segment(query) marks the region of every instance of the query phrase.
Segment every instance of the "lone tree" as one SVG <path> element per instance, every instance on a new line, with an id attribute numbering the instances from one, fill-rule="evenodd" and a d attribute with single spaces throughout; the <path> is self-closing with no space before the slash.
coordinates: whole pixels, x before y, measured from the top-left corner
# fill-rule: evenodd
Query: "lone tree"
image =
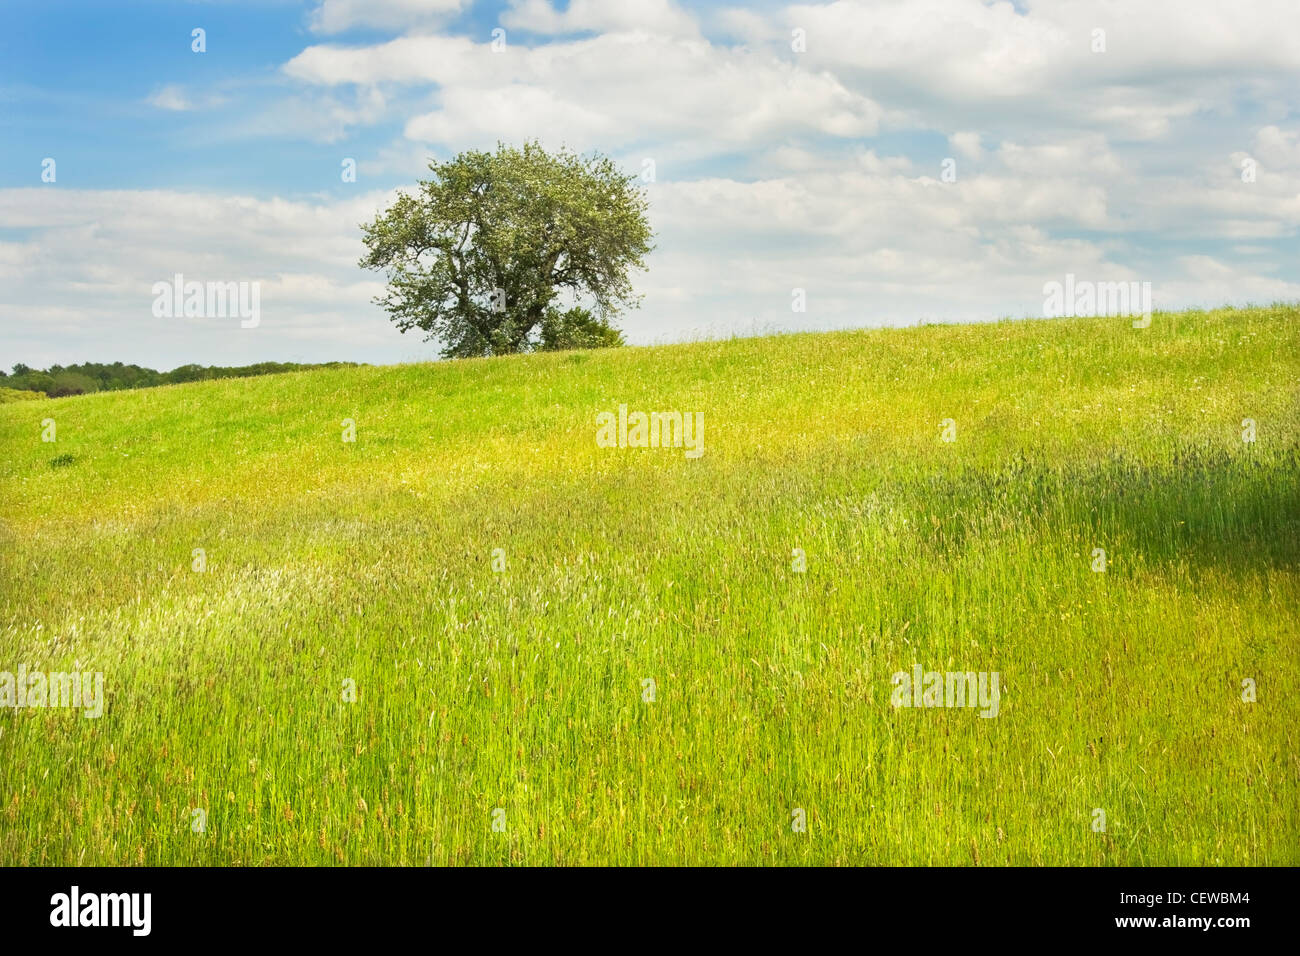
<path id="1" fill-rule="evenodd" d="M 623 344 L 611 320 L 625 307 L 640 304 L 632 291 L 630 269 L 645 269 L 644 256 L 651 250 L 645 195 L 608 159 L 598 154 L 585 158 L 564 150 L 551 154 L 532 141 L 519 149 L 499 144 L 495 153 L 469 150 L 446 162 L 430 162 L 431 179 L 420 181 L 418 195 L 401 194 L 395 203 L 362 229 L 368 253 L 359 262 L 363 268 L 387 270 L 388 290 L 374 301 L 385 308 L 402 332 L 416 327 L 443 341 L 446 358 L 497 355 L 533 350 Z M 577 307 L 561 312 L 556 303 L 563 290 L 593 302 L 596 313 Z"/>

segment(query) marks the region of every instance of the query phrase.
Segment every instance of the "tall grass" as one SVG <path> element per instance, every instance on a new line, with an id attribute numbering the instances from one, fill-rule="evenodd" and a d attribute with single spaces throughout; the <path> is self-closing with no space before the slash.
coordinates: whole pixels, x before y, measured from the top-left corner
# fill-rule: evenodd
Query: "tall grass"
<path id="1" fill-rule="evenodd" d="M 98 720 L 69 709 L 0 710 L 0 864 L 1297 864 L 1300 610 L 1300 308 L 1280 307 L 1157 315 L 1145 331 L 1121 319 L 1079 319 L 775 337 L 652 348 L 300 373 L 0 406 L 0 669 L 103 671 L 108 704 Z M 597 448 L 595 414 L 618 407 L 704 412 L 706 450 Z M 999 672 L 1001 710 L 891 708 L 892 673 L 924 669 Z M 57 421 L 57 443 L 39 440 L 45 417 Z M 940 441 L 940 420 L 956 421 L 956 442 Z M 356 443 L 340 440 L 344 418 L 356 421 Z M 1244 418 L 1256 421 L 1257 441 L 1242 442 Z M 207 571 L 192 571 L 193 549 L 205 550 Z"/>

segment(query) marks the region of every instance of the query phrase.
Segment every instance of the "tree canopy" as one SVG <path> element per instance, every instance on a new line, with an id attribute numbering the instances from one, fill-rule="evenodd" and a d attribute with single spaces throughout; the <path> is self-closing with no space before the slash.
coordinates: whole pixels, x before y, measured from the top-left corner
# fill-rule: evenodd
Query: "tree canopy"
<path id="1" fill-rule="evenodd" d="M 367 250 L 359 265 L 387 272 L 388 291 L 376 300 L 403 332 L 417 327 L 443 343 L 444 357 L 466 357 L 514 353 L 543 348 L 591 347 L 623 343 L 612 321 L 623 309 L 637 305 L 630 276 L 632 269 L 644 269 L 652 235 L 646 218 L 647 202 L 633 175 L 622 174 L 611 160 L 596 153 L 586 158 L 564 150 L 550 154 L 533 141 L 519 148 L 499 144 L 496 152 L 467 151 L 446 162 L 430 162 L 431 178 L 420 181 L 417 194 L 401 193 L 395 203 L 362 229 Z M 573 300 L 590 302 L 595 312 L 579 307 L 561 312 L 558 301 L 567 293 Z"/>

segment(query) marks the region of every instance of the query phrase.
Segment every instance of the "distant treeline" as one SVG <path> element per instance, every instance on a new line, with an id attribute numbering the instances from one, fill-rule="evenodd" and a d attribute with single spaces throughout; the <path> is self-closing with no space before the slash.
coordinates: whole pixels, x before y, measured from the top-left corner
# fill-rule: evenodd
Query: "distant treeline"
<path id="1" fill-rule="evenodd" d="M 310 369 L 352 367 L 360 363 L 336 362 L 313 364 L 266 362 L 240 367 L 206 367 L 195 364 L 181 366 L 167 372 L 117 362 L 112 364 L 86 363 L 66 366 L 54 365 L 45 370 L 33 369 L 21 363 L 14 365 L 11 374 L 0 370 L 0 391 L 10 389 L 56 397 L 106 391 L 154 387 L 164 385 L 215 379 L 238 378 Z"/>

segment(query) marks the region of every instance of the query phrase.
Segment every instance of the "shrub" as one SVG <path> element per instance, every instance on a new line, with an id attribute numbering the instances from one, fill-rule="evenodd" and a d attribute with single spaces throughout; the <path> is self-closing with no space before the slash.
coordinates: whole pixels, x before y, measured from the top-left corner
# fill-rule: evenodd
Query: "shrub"
<path id="1" fill-rule="evenodd" d="M 33 391 L 4 387 L 0 387 L 0 404 L 20 401 L 42 399 L 47 397 L 46 393 L 42 391 Z"/>
<path id="2" fill-rule="evenodd" d="M 54 374 L 52 384 L 48 391 L 49 396 L 53 398 L 90 393 L 99 391 L 99 385 L 95 380 L 85 374 L 66 370 L 62 370 Z"/>
<path id="3" fill-rule="evenodd" d="M 621 332 L 602 318 L 595 316 L 586 308 L 574 307 L 564 312 L 554 309 L 548 309 L 541 322 L 541 339 L 537 349 L 541 351 L 552 351 L 624 346 L 625 342 Z"/>

